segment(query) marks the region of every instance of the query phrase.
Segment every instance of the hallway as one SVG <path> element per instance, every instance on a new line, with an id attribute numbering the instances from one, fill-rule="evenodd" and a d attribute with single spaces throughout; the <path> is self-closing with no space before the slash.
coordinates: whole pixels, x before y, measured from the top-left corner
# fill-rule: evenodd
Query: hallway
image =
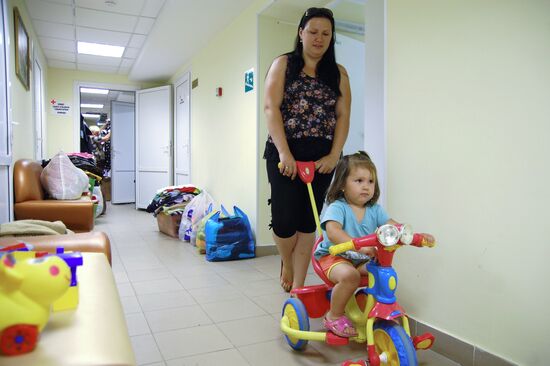
<path id="1" fill-rule="evenodd" d="M 166 366 L 216 365 L 221 364 L 229 366 L 255 365 L 338 365 L 346 359 L 357 359 L 365 355 L 364 346 L 356 344 L 342 347 L 331 347 L 311 341 L 304 352 L 293 352 L 287 344 L 279 328 L 281 306 L 288 296 L 279 285 L 279 256 L 266 256 L 248 260 L 216 263 L 208 262 L 191 245 L 159 233 L 155 217 L 143 211 L 136 211 L 133 205 L 113 205 L 109 204 L 106 214 L 97 219 L 95 230 L 107 232 L 111 240 L 113 255 L 113 271 L 120 295 L 138 365 Z M 431 351 L 419 352 L 419 366 L 456 366 L 457 364 Z M 311 329 L 319 331 L 322 327 L 320 319 L 310 319 Z M 306 284 L 317 284 L 321 282 L 311 270 Z"/>

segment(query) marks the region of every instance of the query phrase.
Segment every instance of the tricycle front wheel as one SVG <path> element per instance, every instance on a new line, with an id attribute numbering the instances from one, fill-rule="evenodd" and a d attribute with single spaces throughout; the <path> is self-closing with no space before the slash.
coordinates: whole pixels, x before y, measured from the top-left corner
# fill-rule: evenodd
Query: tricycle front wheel
<path id="1" fill-rule="evenodd" d="M 392 321 L 382 321 L 377 322 L 374 326 L 374 340 L 376 351 L 380 356 L 384 352 L 387 357 L 387 361 L 385 364 L 381 362 L 381 364 L 393 366 L 417 366 L 418 363 L 414 346 L 411 339 L 407 334 L 402 326 Z"/>
<path id="2" fill-rule="evenodd" d="M 309 318 L 306 309 L 304 305 L 299 299 L 295 298 L 290 298 L 284 303 L 283 308 L 282 315 L 288 317 L 290 328 L 305 331 L 310 331 Z M 298 339 L 285 334 L 286 342 L 295 350 L 303 350 L 307 345 L 308 341 L 306 340 Z"/>

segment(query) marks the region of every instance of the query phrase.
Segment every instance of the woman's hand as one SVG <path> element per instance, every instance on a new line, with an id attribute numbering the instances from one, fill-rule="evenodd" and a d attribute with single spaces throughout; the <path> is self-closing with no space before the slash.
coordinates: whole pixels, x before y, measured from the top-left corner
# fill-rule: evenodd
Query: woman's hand
<path id="1" fill-rule="evenodd" d="M 330 154 L 323 157 L 315 162 L 315 165 L 317 172 L 324 174 L 328 174 L 332 172 L 336 166 L 339 159 L 339 155 L 334 156 Z"/>
<path id="2" fill-rule="evenodd" d="M 280 162 L 278 166 L 279 168 L 280 173 L 294 180 L 297 174 L 297 169 L 296 162 L 294 158 L 291 153 L 286 154 L 284 153 L 280 153 L 279 156 Z"/>

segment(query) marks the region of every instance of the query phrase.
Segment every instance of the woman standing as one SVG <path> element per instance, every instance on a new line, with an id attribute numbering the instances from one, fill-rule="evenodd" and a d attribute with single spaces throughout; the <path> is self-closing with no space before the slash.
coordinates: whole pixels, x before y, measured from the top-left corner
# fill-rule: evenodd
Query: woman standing
<path id="1" fill-rule="evenodd" d="M 265 99 L 264 110 L 269 134 L 264 154 L 271 191 L 271 206 L 273 237 L 281 257 L 281 285 L 286 291 L 303 286 L 315 238 L 315 222 L 306 185 L 296 178 L 297 172 L 296 161 L 315 161 L 316 175 L 312 185 L 317 206 L 321 208 L 336 165 L 342 152 L 349 128 L 351 96 L 348 76 L 345 68 L 336 63 L 335 53 L 334 20 L 331 10 L 324 8 L 309 8 L 302 17 L 298 29 L 294 51 L 281 55 L 274 60 L 267 74 L 265 85 Z"/>

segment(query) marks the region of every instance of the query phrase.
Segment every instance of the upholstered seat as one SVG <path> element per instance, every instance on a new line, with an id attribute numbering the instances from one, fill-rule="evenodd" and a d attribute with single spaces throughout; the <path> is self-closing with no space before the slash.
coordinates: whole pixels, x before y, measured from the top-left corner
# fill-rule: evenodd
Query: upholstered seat
<path id="1" fill-rule="evenodd" d="M 41 164 L 36 161 L 25 159 L 20 159 L 14 165 L 13 173 L 14 191 L 14 214 L 16 220 L 29 219 L 35 219 L 49 221 L 62 221 L 68 229 L 77 232 L 87 232 L 92 230 L 94 226 L 94 207 L 93 202 L 84 200 L 60 200 L 46 199 L 44 190 L 41 183 L 40 178 L 42 168 Z"/>

